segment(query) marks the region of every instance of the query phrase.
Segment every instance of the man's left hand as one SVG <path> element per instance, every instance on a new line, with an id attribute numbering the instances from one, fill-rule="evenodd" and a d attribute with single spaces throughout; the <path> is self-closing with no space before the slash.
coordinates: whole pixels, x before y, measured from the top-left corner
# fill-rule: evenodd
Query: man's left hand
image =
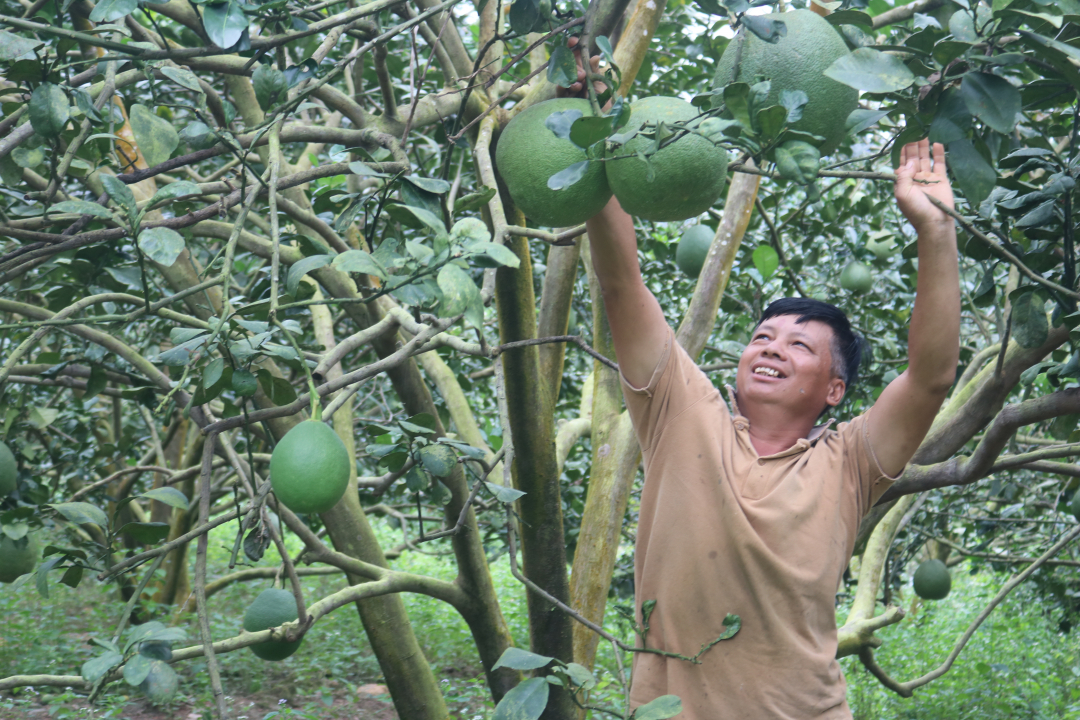
<path id="1" fill-rule="evenodd" d="M 925 139 L 908 144 L 901 150 L 900 165 L 896 172 L 895 195 L 900 210 L 919 233 L 943 225 L 952 225 L 953 219 L 929 201 L 928 196 L 935 198 L 951 210 L 954 206 L 953 192 L 947 175 L 944 146 L 938 142 L 933 145 L 932 157 L 929 141 Z"/>

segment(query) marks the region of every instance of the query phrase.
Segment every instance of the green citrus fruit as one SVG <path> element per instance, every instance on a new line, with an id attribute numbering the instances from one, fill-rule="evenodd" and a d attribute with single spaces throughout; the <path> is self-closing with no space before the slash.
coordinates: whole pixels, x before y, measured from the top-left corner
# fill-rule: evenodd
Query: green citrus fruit
<path id="1" fill-rule="evenodd" d="M 249 632 L 256 632 L 276 627 L 288 622 L 299 619 L 294 595 L 286 590 L 270 588 L 263 591 L 249 607 L 244 616 L 243 629 Z M 256 655 L 264 660 L 277 661 L 283 660 L 297 651 L 302 643 L 302 639 L 295 641 L 273 640 L 249 646 Z"/>
<path id="2" fill-rule="evenodd" d="M 8 446 L 4 443 L 0 441 L 0 499 L 3 499 L 15 491 L 17 484 L 17 466 L 15 457 Z"/>
<path id="3" fill-rule="evenodd" d="M 17 578 L 34 570 L 40 555 L 41 549 L 35 535 L 28 535 L 18 540 L 13 540 L 0 531 L 0 583 L 13 583 Z"/>
<path id="4" fill-rule="evenodd" d="M 933 559 L 924 562 L 918 567 L 913 577 L 913 587 L 916 594 L 923 599 L 932 600 L 940 600 L 945 598 L 951 590 L 951 576 L 944 562 L 937 559 Z"/>
<path id="5" fill-rule="evenodd" d="M 296 513 L 320 513 L 331 509 L 343 496 L 349 484 L 350 470 L 349 454 L 337 434 L 323 422 L 308 420 L 297 425 L 284 436 L 274 449 L 270 464 L 272 487 L 279 500 Z"/>
<path id="6" fill-rule="evenodd" d="M 866 248 L 870 250 L 875 256 L 877 260 L 882 261 L 889 259 L 897 249 L 891 239 L 885 239 L 869 238 L 866 242 Z"/>
<path id="7" fill-rule="evenodd" d="M 823 73 L 835 60 L 849 52 L 844 41 L 831 24 L 810 10 L 795 10 L 790 12 L 765 14 L 763 18 L 781 20 L 786 24 L 787 32 L 776 44 L 765 42 L 743 28 L 729 44 L 718 64 L 713 85 L 718 88 L 737 81 L 753 84 L 764 78 L 771 82 L 769 95 L 762 107 L 778 104 L 781 91 L 804 91 L 808 98 L 801 119 L 791 125 L 792 129 L 822 136 L 827 140 L 820 148 L 823 156 L 835 150 L 846 133 L 845 119 L 857 107 L 858 91 L 826 77 Z M 736 57 L 740 58 L 739 67 L 735 69 Z"/>
<path id="8" fill-rule="evenodd" d="M 592 115 L 591 107 L 587 99 L 565 98 L 546 101 L 526 109 L 512 119 L 499 136 L 496 151 L 496 165 L 516 206 L 536 224 L 553 227 L 566 227 L 580 224 L 600 211 L 611 197 L 602 162 L 590 162 L 580 180 L 560 190 L 551 190 L 547 183 L 551 176 L 587 159 L 585 151 L 566 138 L 558 136 L 544 124 L 554 112 L 576 111 L 584 115 Z"/>
<path id="9" fill-rule="evenodd" d="M 146 677 L 139 687 L 153 704 L 165 704 L 172 700 L 178 689 L 178 676 L 171 666 L 160 660 L 152 660 L 150 670 Z"/>
<path id="10" fill-rule="evenodd" d="M 859 294 L 869 291 L 873 285 L 873 275 L 869 267 L 857 260 L 853 260 L 846 265 L 841 273 L 839 281 L 842 288 L 848 291 Z"/>
<path id="11" fill-rule="evenodd" d="M 648 134 L 638 134 L 623 145 L 614 147 L 608 152 L 606 166 L 608 184 L 626 212 L 651 221 L 677 221 L 697 216 L 709 208 L 720 196 L 726 183 L 728 152 L 700 135 L 673 127 L 674 122 L 696 127 L 700 122 L 698 109 L 682 99 L 671 97 L 655 96 L 640 99 L 631 104 L 630 120 L 619 133 L 627 133 L 641 128 L 649 122 Z M 655 142 L 655 132 L 659 123 L 663 123 L 674 140 L 649 157 L 649 164 L 636 157 L 639 151 L 650 152 Z M 650 163 L 654 176 L 649 180 Z"/>
<path id="12" fill-rule="evenodd" d="M 714 237 L 715 233 L 709 226 L 700 224 L 691 227 L 684 232 L 678 244 L 676 252 L 676 264 L 685 274 L 691 277 L 698 277 L 702 268 Z"/>

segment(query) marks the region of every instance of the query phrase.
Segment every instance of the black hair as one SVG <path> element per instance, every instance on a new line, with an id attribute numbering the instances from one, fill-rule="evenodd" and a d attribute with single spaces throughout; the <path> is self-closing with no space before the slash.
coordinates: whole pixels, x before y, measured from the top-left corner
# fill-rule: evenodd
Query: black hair
<path id="1" fill-rule="evenodd" d="M 831 350 L 834 374 L 844 380 L 846 386 L 849 390 L 857 380 L 865 340 L 853 331 L 845 313 L 834 305 L 810 298 L 793 298 L 789 297 L 774 301 L 766 308 L 758 322 L 758 326 L 770 318 L 781 316 L 796 316 L 796 322 L 800 324 L 810 321 L 817 321 L 828 325 L 833 331 Z"/>

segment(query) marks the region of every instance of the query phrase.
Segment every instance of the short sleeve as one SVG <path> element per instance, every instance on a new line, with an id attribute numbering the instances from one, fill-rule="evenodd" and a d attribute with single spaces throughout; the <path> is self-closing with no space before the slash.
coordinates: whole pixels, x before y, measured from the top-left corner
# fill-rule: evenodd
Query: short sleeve
<path id="1" fill-rule="evenodd" d="M 626 405 L 642 450 L 648 451 L 670 421 L 702 399 L 718 392 L 709 379 L 677 342 L 673 332 L 669 327 L 661 355 L 648 383 L 642 388 L 634 387 L 620 374 Z M 727 409 L 721 401 L 720 406 L 724 415 L 728 417 Z"/>
<path id="2" fill-rule="evenodd" d="M 887 475 L 881 468 L 871 443 L 868 428 L 868 413 L 863 413 L 848 423 L 842 424 L 837 430 L 843 440 L 845 472 L 854 484 L 859 500 L 860 517 L 865 515 L 898 478 Z"/>

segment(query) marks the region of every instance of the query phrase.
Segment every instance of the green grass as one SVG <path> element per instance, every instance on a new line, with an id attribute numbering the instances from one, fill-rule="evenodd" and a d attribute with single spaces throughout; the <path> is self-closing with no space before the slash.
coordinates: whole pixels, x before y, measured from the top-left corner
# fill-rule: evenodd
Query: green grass
<path id="1" fill-rule="evenodd" d="M 981 627 L 949 673 L 903 700 L 884 688 L 851 657 L 841 661 L 849 683 L 848 699 L 857 720 L 1080 719 L 1080 646 L 1075 635 L 1061 635 L 1029 587 L 1019 588 Z M 308 633 L 303 647 L 285 662 L 267 663 L 245 650 L 218 656 L 228 702 L 248 708 L 251 720 L 272 716 L 313 718 L 368 717 L 356 701 L 356 686 L 383 681 L 353 605 L 348 605 L 322 620 Z M 16 590 L 0 588 L 4 628 L 0 636 L 0 674 L 78 674 L 80 665 L 98 652 L 87 643 L 90 636 L 110 638 L 122 608 L 113 589 L 87 579 L 76 591 L 54 583 L 48 599 L 40 598 L 31 583 Z M 905 681 L 938 667 L 955 641 L 1004 580 L 990 573 L 971 576 L 960 570 L 954 573 L 954 590 L 947 600 L 923 605 L 902 622 L 879 633 L 886 643 L 876 654 L 878 661 L 896 680 Z M 423 650 L 439 680 L 452 715 L 463 720 L 490 718 L 492 707 L 468 626 L 450 606 L 424 596 L 404 595 L 404 602 Z M 81 699 L 73 693 L 43 688 L 0 697 L 1 717 L 28 717 L 15 713 L 44 705 L 52 718 L 126 718 L 140 692 L 122 682 L 112 685 L 93 712 L 80 705 Z M 270 581 L 234 585 L 210 599 L 210 623 L 216 639 L 237 634 L 245 608 Z M 518 647 L 529 647 L 525 595 L 503 556 L 491 568 L 507 625 Z M 202 712 L 213 706 L 204 660 L 179 664 L 182 702 Z M 596 676 L 601 683 L 589 700 L 603 706 L 621 708 L 623 701 L 610 645 L 600 643 Z M 447 557 L 408 553 L 393 563 L 396 568 L 450 580 L 456 571 Z M 225 574 L 233 529 L 224 527 L 211 534 L 210 577 Z M 312 601 L 345 586 L 341 575 L 304 579 L 305 595 Z M 401 537 L 381 520 L 373 520 L 385 546 L 393 546 Z M 187 616 L 179 623 L 188 630 L 188 645 L 199 640 L 194 616 Z M 261 564 L 271 565 L 277 558 L 272 549 Z M 625 637 L 629 629 L 622 623 L 616 631 Z M 294 537 L 288 547 L 299 550 Z"/>

